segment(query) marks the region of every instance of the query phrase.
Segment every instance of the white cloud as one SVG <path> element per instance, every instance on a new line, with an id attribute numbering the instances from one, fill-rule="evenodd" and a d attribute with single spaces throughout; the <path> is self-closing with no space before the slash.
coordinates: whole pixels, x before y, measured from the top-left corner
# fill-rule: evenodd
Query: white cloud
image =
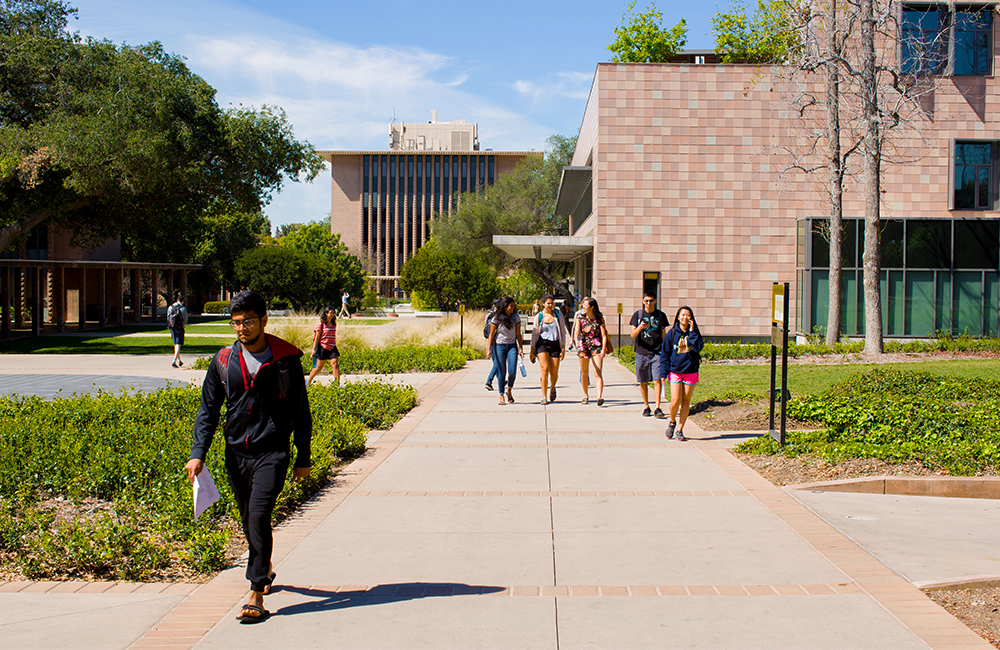
<path id="1" fill-rule="evenodd" d="M 537 81 L 517 80 L 513 85 L 516 92 L 529 97 L 535 102 L 549 101 L 553 98 L 558 97 L 579 100 L 586 100 L 589 94 L 593 73 L 569 71 L 571 72 L 559 72 Z"/>

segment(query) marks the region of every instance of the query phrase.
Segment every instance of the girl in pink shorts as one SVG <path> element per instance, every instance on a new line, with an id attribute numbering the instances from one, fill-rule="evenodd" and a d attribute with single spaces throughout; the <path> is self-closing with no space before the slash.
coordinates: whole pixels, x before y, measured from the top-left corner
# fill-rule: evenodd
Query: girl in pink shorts
<path id="1" fill-rule="evenodd" d="M 660 370 L 661 378 L 669 377 L 671 399 L 670 410 L 670 421 L 665 436 L 682 442 L 687 440 L 683 431 L 689 413 L 691 400 L 695 386 L 698 382 L 698 372 L 700 365 L 700 352 L 704 343 L 690 306 L 684 306 L 677 310 L 673 326 L 665 333 L 660 354 Z"/>

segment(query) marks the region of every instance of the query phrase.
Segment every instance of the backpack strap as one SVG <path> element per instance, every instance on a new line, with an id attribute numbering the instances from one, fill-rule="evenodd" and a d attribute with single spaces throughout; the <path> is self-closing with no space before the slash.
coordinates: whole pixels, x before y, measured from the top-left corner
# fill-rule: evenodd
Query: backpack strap
<path id="1" fill-rule="evenodd" d="M 232 346 L 227 346 L 218 352 L 216 356 L 217 368 L 220 378 L 224 388 L 227 400 L 229 397 L 228 374 L 228 362 L 230 358 L 232 350 Z"/>

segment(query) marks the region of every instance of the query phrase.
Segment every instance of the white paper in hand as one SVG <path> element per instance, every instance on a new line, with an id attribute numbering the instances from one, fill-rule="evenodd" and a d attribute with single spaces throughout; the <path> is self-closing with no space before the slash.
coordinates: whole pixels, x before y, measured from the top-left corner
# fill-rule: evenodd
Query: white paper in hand
<path id="1" fill-rule="evenodd" d="M 219 499 L 220 495 L 216 487 L 213 479 L 206 465 L 200 473 L 196 475 L 193 484 L 194 513 L 196 521 L 203 512 Z"/>

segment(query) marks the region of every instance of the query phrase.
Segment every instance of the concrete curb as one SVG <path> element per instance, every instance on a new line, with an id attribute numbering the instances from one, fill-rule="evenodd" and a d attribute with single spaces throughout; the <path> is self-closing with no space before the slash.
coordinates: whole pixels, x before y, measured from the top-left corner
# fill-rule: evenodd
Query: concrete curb
<path id="1" fill-rule="evenodd" d="M 786 489 L 798 490 L 842 492 L 960 498 L 1000 499 L 1000 477 L 912 477 L 882 476 L 798 484 L 786 486 Z"/>
<path id="2" fill-rule="evenodd" d="M 915 586 L 923 591 L 957 591 L 965 589 L 976 589 L 983 588 L 1000 587 L 1000 575 L 986 575 L 982 576 L 965 576 L 956 579 L 937 581 L 918 581 L 913 583 Z"/>

